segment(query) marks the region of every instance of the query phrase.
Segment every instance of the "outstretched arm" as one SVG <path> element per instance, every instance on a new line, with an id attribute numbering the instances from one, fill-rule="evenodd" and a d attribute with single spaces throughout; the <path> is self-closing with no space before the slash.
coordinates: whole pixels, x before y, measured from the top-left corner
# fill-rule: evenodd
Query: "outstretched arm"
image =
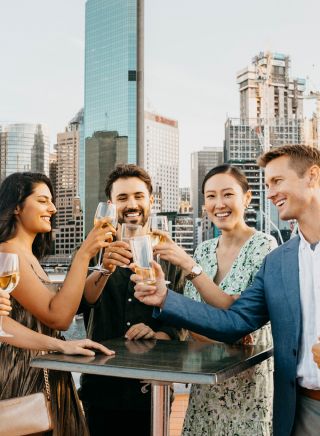
<path id="1" fill-rule="evenodd" d="M 181 267 L 185 275 L 189 274 L 194 266 L 197 262 L 197 251 L 195 254 L 195 258 L 193 258 L 189 255 L 180 247 L 164 232 L 158 230 L 154 232 L 159 233 L 165 241 L 157 245 L 154 250 L 154 254 L 159 254 L 161 259 L 168 261 L 173 264 Z M 192 280 L 192 284 L 193 284 L 205 302 L 213 306 L 220 308 L 228 308 L 234 301 L 233 297 L 223 292 L 221 288 L 215 284 L 211 277 L 210 277 L 203 271 L 200 275 Z"/>
<path id="2" fill-rule="evenodd" d="M 114 351 L 110 350 L 102 345 L 93 341 L 86 339 L 71 341 L 66 341 L 62 340 L 38 333 L 22 325 L 9 317 L 7 317 L 3 320 L 5 331 L 13 335 L 12 337 L 0 337 L 0 342 L 4 342 L 17 347 L 33 350 L 50 351 L 58 351 L 65 354 L 77 354 L 89 356 L 93 356 L 95 354 L 94 350 L 101 352 L 107 355 L 115 355 Z"/>
<path id="3" fill-rule="evenodd" d="M 205 303 L 196 302 L 188 298 L 174 292 L 167 290 L 164 280 L 164 276 L 160 266 L 155 263 L 152 265 L 155 268 L 157 277 L 156 285 L 152 286 L 141 283 L 141 277 L 133 275 L 132 280 L 136 282 L 135 291 L 135 296 L 141 301 L 146 304 L 159 307 L 163 310 L 155 310 L 155 316 L 169 324 L 188 329 L 200 334 L 220 341 L 232 343 L 251 332 L 259 328 L 269 320 L 269 316 L 264 294 L 264 265 L 257 275 L 251 287 L 243 293 L 239 299 L 227 310 L 217 309 Z"/>
<path id="4" fill-rule="evenodd" d="M 38 263 L 35 258 L 29 258 L 18 244 L 5 248 L 8 250 L 14 248 L 19 257 L 20 271 L 20 280 L 17 287 L 11 292 L 15 299 L 27 310 L 31 313 L 44 324 L 54 329 L 61 330 L 67 330 L 72 321 L 73 317 L 77 311 L 82 297 L 90 259 L 97 253 L 99 249 L 109 245 L 105 241 L 108 228 L 106 227 L 107 221 L 99 221 L 90 232 L 73 259 L 72 265 L 60 290 L 56 293 L 53 292 L 45 285 L 46 275 Z"/>

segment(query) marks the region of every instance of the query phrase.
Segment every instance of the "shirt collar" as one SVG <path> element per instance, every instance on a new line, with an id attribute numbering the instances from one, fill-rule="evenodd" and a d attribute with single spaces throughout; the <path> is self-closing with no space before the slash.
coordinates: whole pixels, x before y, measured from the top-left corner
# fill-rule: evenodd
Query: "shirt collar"
<path id="1" fill-rule="evenodd" d="M 302 249 L 310 249 L 311 251 L 311 246 L 309 242 L 306 240 L 301 231 L 299 227 L 298 228 L 298 232 L 300 239 L 300 245 Z M 312 251 L 314 251 L 313 249 Z"/>

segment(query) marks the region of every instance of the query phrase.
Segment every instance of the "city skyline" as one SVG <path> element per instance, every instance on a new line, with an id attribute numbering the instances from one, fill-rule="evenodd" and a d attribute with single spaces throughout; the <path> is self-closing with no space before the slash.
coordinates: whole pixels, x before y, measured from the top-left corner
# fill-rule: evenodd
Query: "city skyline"
<path id="1" fill-rule="evenodd" d="M 292 77 L 310 78 L 306 86 L 318 90 L 320 86 L 320 56 L 312 49 L 317 38 L 317 18 L 320 6 L 315 0 L 308 0 L 303 3 L 296 0 L 280 2 L 273 0 L 268 3 L 244 1 L 240 5 L 235 1 L 225 5 L 207 0 L 202 0 L 196 4 L 190 0 L 181 0 L 156 2 L 145 0 L 145 90 L 146 110 L 153 109 L 165 116 L 178 120 L 180 133 L 180 186 L 190 185 L 190 154 L 204 147 L 222 147 L 225 123 L 227 116 L 239 117 L 239 94 L 236 79 L 237 72 L 251 63 L 251 58 L 261 51 L 269 50 L 286 54 L 291 57 Z M 4 19 L 0 31 L 2 54 L 5 65 L 0 74 L 1 88 L 0 121 L 46 123 L 49 128 L 52 145 L 56 140 L 56 134 L 62 131 L 72 116 L 83 106 L 84 54 L 84 0 L 57 1 L 53 3 L 36 0 L 31 0 L 26 3 L 17 0 L 1 1 L 1 9 Z"/>

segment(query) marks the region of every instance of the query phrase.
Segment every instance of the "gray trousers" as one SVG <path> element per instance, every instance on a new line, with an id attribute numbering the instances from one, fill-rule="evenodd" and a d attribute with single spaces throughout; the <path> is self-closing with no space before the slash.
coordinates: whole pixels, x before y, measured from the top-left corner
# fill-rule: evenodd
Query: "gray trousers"
<path id="1" fill-rule="evenodd" d="M 297 401 L 297 405 L 294 428 L 293 427 L 292 436 L 320 436 L 320 401 L 314 400 L 308 397 L 303 396 L 298 394 Z"/>

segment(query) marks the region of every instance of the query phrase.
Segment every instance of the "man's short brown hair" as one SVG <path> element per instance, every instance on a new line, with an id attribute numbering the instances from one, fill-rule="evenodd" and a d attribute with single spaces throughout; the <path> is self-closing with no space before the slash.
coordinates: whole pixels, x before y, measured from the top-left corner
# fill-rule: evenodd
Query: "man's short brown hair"
<path id="1" fill-rule="evenodd" d="M 303 176 L 307 170 L 309 168 L 313 165 L 318 165 L 320 168 L 320 152 L 317 148 L 304 145 L 295 144 L 297 145 L 286 145 L 278 147 L 273 148 L 269 151 L 258 157 L 257 162 L 259 166 L 265 168 L 268 163 L 277 158 L 284 156 L 288 156 L 290 160 L 289 163 L 290 167 L 295 170 L 299 177 Z"/>
<path id="2" fill-rule="evenodd" d="M 153 190 L 151 179 L 148 173 L 142 168 L 134 164 L 119 164 L 109 175 L 107 179 L 106 184 L 105 192 L 107 199 L 111 199 L 111 195 L 112 187 L 113 183 L 120 178 L 127 178 L 136 177 L 143 181 L 146 185 L 150 195 L 152 194 Z"/>

